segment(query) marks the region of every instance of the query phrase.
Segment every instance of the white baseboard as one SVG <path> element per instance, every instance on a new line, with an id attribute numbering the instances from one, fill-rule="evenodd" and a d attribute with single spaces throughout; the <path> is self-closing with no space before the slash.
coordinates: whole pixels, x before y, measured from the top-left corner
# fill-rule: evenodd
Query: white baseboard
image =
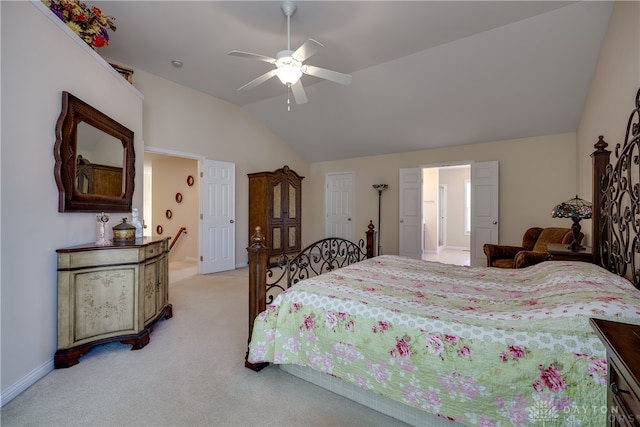
<path id="1" fill-rule="evenodd" d="M 453 250 L 466 251 L 470 251 L 470 248 L 468 247 L 450 246 L 445 246 L 444 248 L 448 250 Z"/>
<path id="2" fill-rule="evenodd" d="M 54 362 L 52 358 L 35 369 L 7 389 L 1 392 L 0 397 L 0 407 L 11 401 L 13 399 L 32 385 L 52 371 L 54 368 Z"/>

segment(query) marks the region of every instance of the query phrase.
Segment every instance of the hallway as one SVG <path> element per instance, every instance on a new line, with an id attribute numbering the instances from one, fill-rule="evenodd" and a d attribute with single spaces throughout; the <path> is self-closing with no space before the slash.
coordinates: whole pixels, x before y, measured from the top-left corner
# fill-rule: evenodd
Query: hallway
<path id="1" fill-rule="evenodd" d="M 453 264 L 469 266 L 470 264 L 470 250 L 452 249 L 442 249 L 439 254 L 431 253 L 427 254 L 423 254 L 422 259 L 428 261 L 435 261 L 448 264 Z"/>

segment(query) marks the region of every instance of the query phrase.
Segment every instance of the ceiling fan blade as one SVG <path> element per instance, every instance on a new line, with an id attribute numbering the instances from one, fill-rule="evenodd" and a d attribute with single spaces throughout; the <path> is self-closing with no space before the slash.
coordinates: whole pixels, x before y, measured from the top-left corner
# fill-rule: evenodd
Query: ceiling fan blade
<path id="1" fill-rule="evenodd" d="M 238 91 L 246 89 L 251 89 L 263 83 L 276 75 L 275 69 L 265 73 L 253 80 L 241 87 L 237 89 Z"/>
<path id="2" fill-rule="evenodd" d="M 320 78 L 325 79 L 337 83 L 345 85 L 349 85 L 352 80 L 352 75 L 345 74 L 330 70 L 310 65 L 304 65 L 301 69 L 303 73 L 309 75 Z"/>
<path id="3" fill-rule="evenodd" d="M 320 43 L 313 39 L 308 39 L 305 43 L 298 48 L 291 56 L 298 61 L 303 62 L 310 57 L 318 52 L 321 48 L 325 47 Z"/>
<path id="4" fill-rule="evenodd" d="M 296 104 L 304 104 L 308 102 L 308 100 L 300 79 L 294 84 L 290 86 L 293 93 L 294 98 L 296 102 Z"/>
<path id="5" fill-rule="evenodd" d="M 254 59 L 273 64 L 275 63 L 276 59 L 262 55 L 246 52 L 234 50 L 228 52 L 228 55 L 236 56 L 250 59 Z"/>

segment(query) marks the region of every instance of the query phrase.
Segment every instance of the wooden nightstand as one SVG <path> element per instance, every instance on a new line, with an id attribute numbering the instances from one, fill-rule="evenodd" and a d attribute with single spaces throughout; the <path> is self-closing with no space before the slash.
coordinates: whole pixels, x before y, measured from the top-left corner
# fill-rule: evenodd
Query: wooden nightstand
<path id="1" fill-rule="evenodd" d="M 574 261 L 593 262 L 593 258 L 592 251 L 591 247 L 587 247 L 583 250 L 577 251 L 568 250 L 564 244 L 552 243 L 547 244 L 547 249 L 550 255 L 550 260 L 563 261 Z"/>
<path id="2" fill-rule="evenodd" d="M 605 346 L 607 351 L 608 379 L 607 404 L 609 426 L 640 426 L 640 418 L 640 326 L 610 321 L 595 319 L 590 319 L 591 325 Z"/>

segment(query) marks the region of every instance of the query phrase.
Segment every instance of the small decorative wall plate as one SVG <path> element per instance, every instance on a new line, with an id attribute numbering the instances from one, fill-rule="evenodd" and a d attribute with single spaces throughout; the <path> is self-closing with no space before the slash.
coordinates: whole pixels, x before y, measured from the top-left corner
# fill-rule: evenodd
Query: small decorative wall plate
<path id="1" fill-rule="evenodd" d="M 177 203 L 181 203 L 183 198 L 181 193 L 176 193 L 175 198 L 175 199 Z"/>
<path id="2" fill-rule="evenodd" d="M 188 186 L 192 186 L 194 183 L 194 177 L 190 175 L 187 178 L 187 182 Z"/>
<path id="3" fill-rule="evenodd" d="M 167 209 L 165 213 L 165 215 L 167 219 L 171 219 L 172 217 L 172 211 L 169 209 Z"/>
<path id="4" fill-rule="evenodd" d="M 156 228 L 156 233 L 159 235 L 163 234 L 163 227 L 160 225 L 159 224 Z"/>

